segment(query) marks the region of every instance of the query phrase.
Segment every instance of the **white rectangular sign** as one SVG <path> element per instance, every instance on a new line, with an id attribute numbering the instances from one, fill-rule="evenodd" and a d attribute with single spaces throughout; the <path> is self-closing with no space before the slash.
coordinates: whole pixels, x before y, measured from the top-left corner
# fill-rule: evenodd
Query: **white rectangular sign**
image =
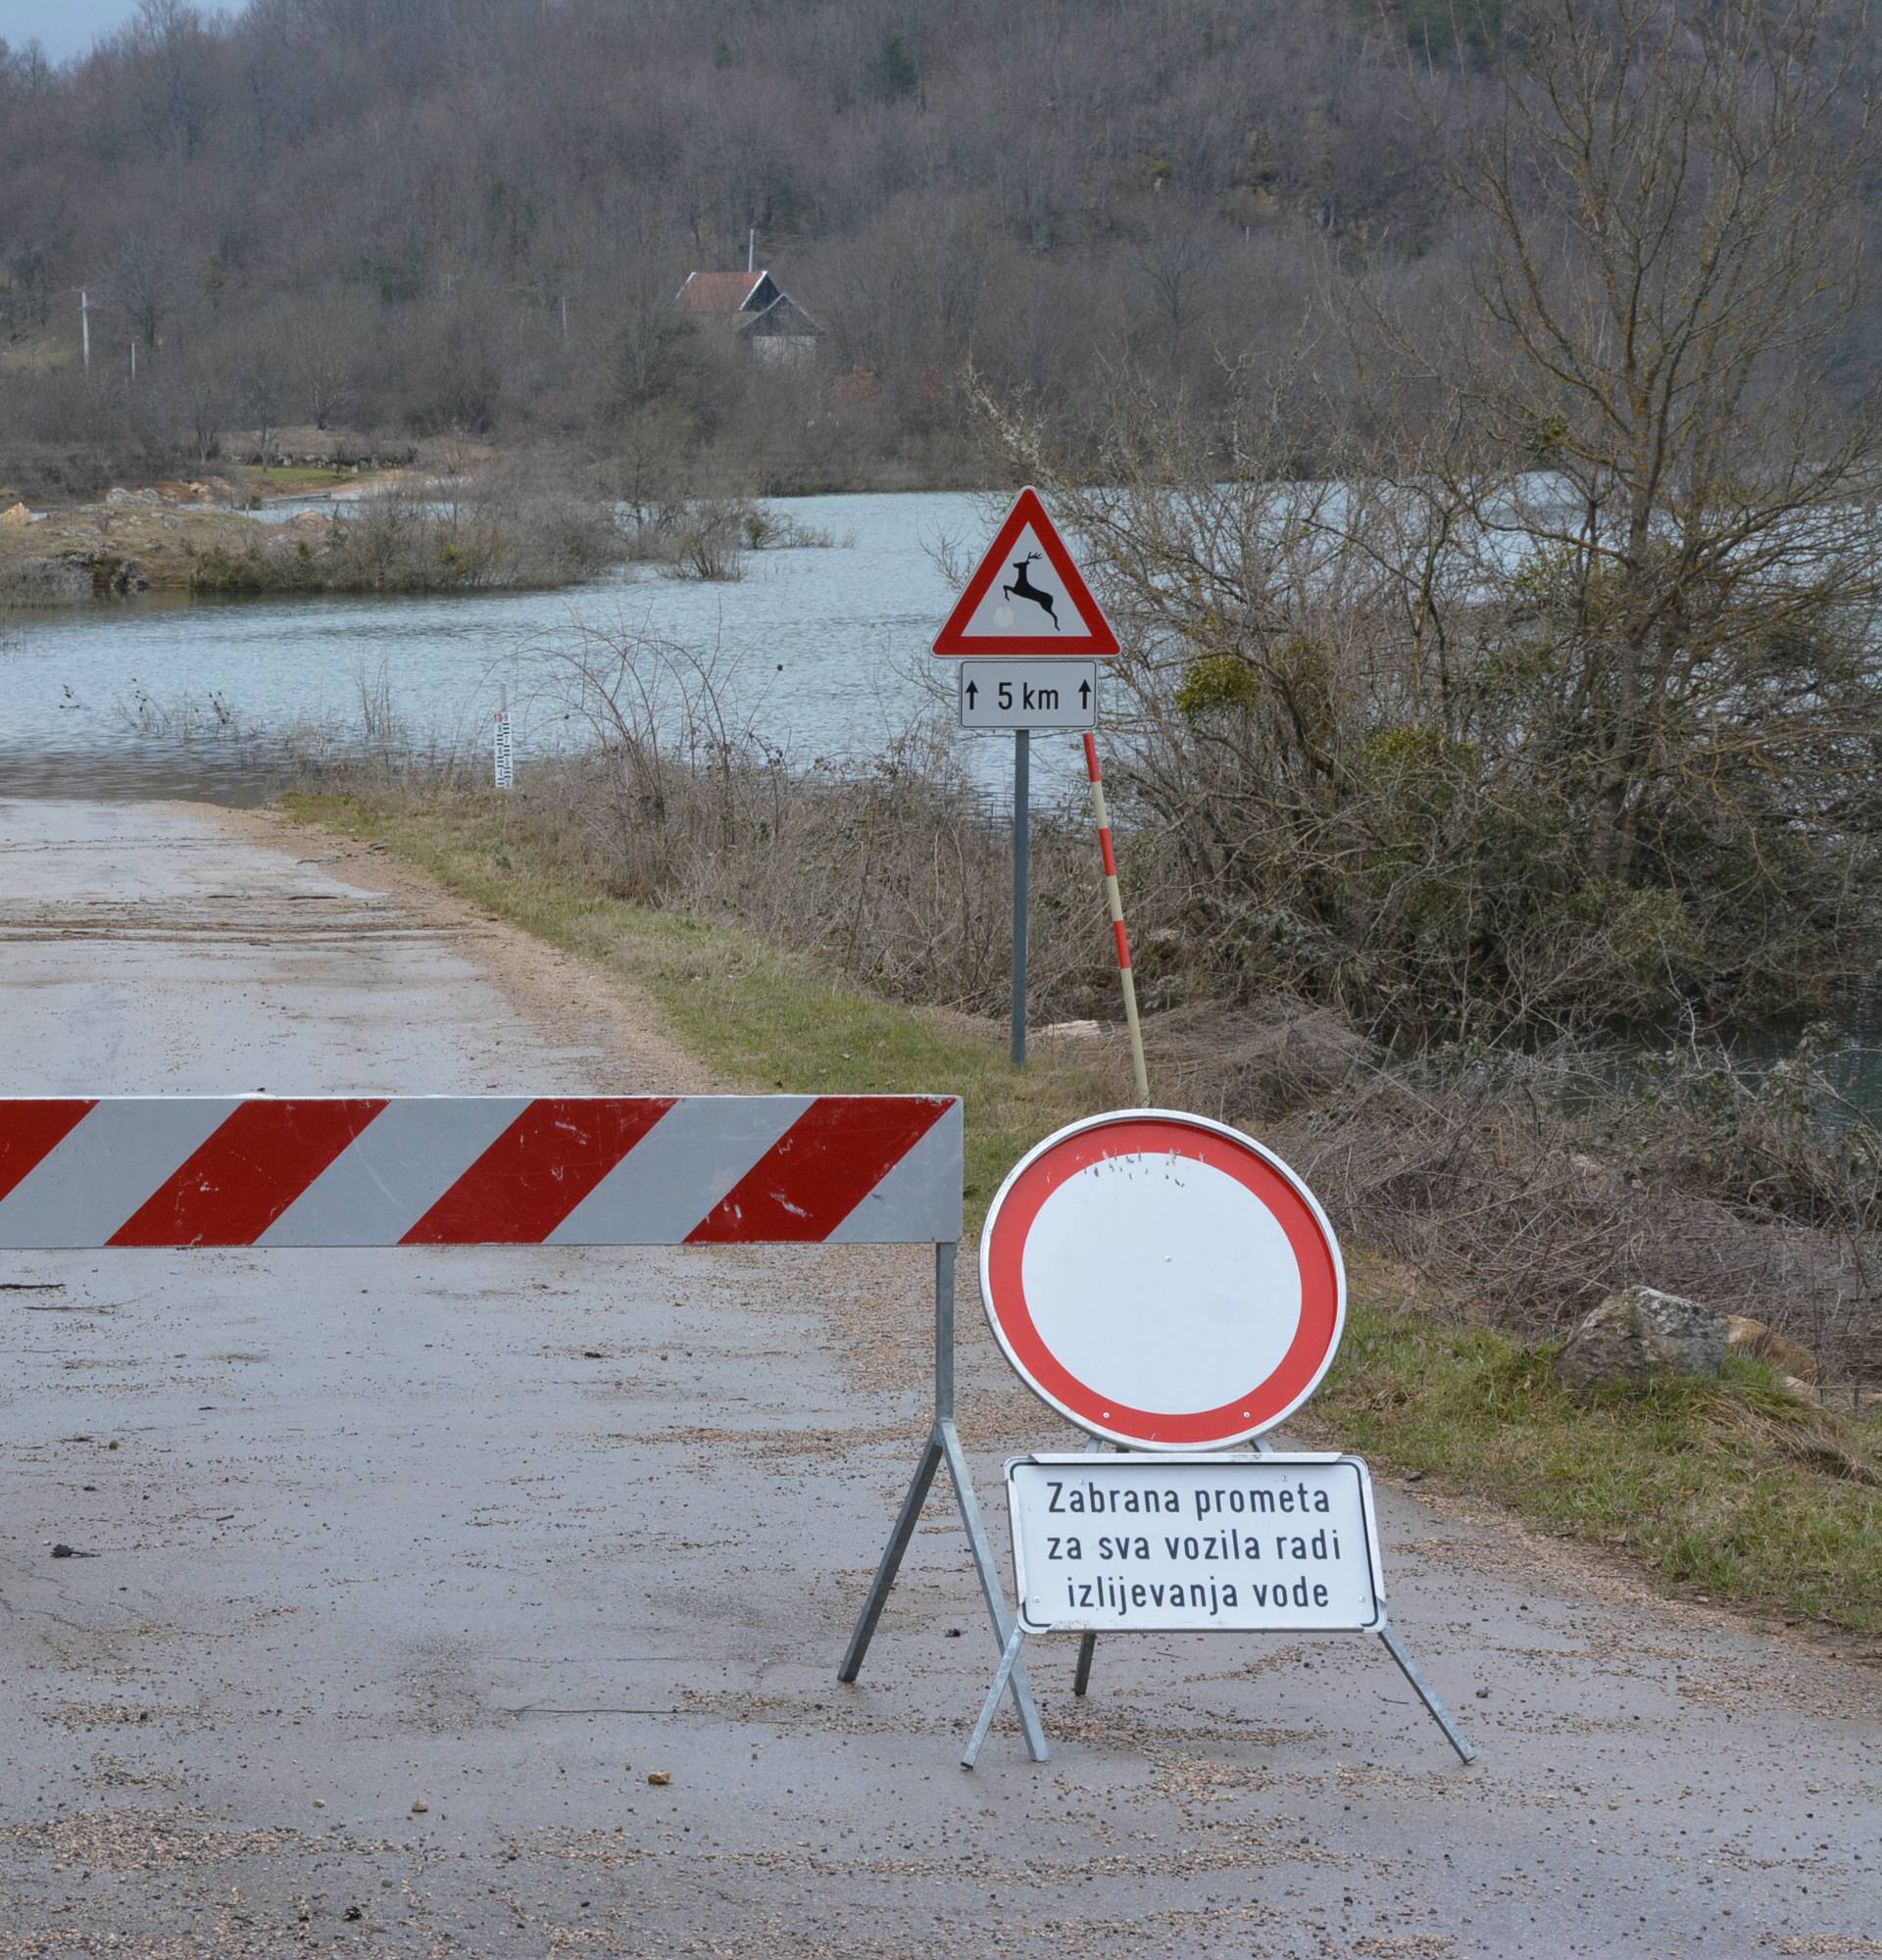
<path id="1" fill-rule="evenodd" d="M 514 787 L 514 755 L 511 718 L 508 710 L 504 708 L 496 717 L 494 743 L 494 780 L 496 789 L 508 791 Z"/>
<path id="2" fill-rule="evenodd" d="M 1091 729 L 1097 727 L 1097 664 L 1095 661 L 980 659 L 961 662 L 959 689 L 960 726 L 966 729 L 1011 730 L 1025 729 Z"/>
<path id="3" fill-rule="evenodd" d="M 1348 1454 L 1320 1453 L 1058 1454 L 1013 1458 L 1006 1465 L 1020 1622 L 1026 1631 L 1226 1630 L 1373 1631 L 1385 1623 L 1384 1590 L 1369 1477 L 1364 1462 Z"/>

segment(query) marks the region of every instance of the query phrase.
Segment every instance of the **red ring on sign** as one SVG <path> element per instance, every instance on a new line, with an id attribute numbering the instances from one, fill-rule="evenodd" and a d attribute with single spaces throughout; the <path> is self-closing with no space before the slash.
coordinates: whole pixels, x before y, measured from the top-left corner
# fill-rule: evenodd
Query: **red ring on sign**
<path id="1" fill-rule="evenodd" d="M 1344 1325 L 1345 1285 L 1336 1244 L 1315 1202 L 1287 1168 L 1234 1130 L 1178 1115 L 1133 1113 L 1078 1125 L 1042 1145 L 1018 1166 L 997 1198 L 988 1220 L 982 1257 L 983 1297 L 993 1330 L 1019 1373 L 1046 1400 L 1080 1426 L 1111 1439 L 1155 1448 L 1219 1446 L 1247 1440 L 1284 1418 L 1307 1397 L 1332 1360 Z M 1271 1374 L 1214 1408 L 1174 1414 L 1136 1408 L 1099 1395 L 1061 1364 L 1040 1336 L 1025 1296 L 1021 1266 L 1027 1238 L 1046 1200 L 1076 1172 L 1114 1156 L 1176 1153 L 1224 1172 L 1248 1189 L 1281 1225 L 1294 1255 L 1301 1281 L 1301 1317 L 1289 1349 Z"/>

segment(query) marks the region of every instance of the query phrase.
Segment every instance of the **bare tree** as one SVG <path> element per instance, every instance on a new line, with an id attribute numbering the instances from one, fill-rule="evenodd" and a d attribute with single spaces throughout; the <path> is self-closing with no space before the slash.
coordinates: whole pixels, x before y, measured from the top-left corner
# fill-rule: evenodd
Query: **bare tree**
<path id="1" fill-rule="evenodd" d="M 179 389 L 189 445 L 198 465 L 205 466 L 219 455 L 227 400 L 226 382 L 220 361 L 196 349 L 185 359 Z"/>
<path id="2" fill-rule="evenodd" d="M 112 286 L 133 328 L 147 350 L 157 349 L 160 333 L 178 300 L 179 282 L 174 241 L 141 226 L 127 233 L 119 246 L 112 269 Z"/>
<path id="3" fill-rule="evenodd" d="M 232 367 L 233 404 L 243 429 L 253 433 L 257 464 L 266 466 L 280 460 L 280 426 L 284 418 L 289 383 L 288 365 L 283 340 L 272 321 L 246 332 Z"/>
<path id="4" fill-rule="evenodd" d="M 585 302 L 603 325 L 598 348 L 601 398 L 610 413 L 630 415 L 672 393 L 685 374 L 690 328 L 677 304 L 677 292 L 685 277 L 683 253 L 651 213 L 630 215 L 597 262 Z"/>
<path id="5" fill-rule="evenodd" d="M 154 146 L 188 158 L 195 156 L 206 139 L 212 96 L 204 73 L 209 45 L 200 12 L 184 0 L 139 0 L 135 19 L 124 32 L 131 45 L 145 58 L 144 116 Z"/>
<path id="6" fill-rule="evenodd" d="M 1156 330 L 1163 368 L 1172 379 L 1181 375 L 1187 344 L 1208 311 L 1213 276 L 1224 242 L 1190 220 L 1188 213 L 1169 209 L 1161 197 L 1154 197 L 1139 221 L 1137 238 L 1126 253 L 1130 274 L 1150 304 L 1150 322 Z"/>
<path id="7" fill-rule="evenodd" d="M 1871 601 L 1882 562 L 1871 515 L 1882 479 L 1882 391 L 1846 384 L 1847 325 L 1869 293 L 1854 222 L 1856 195 L 1875 159 L 1873 102 L 1857 84 L 1855 35 L 1833 32 L 1847 11 L 1828 0 L 1730 0 L 1703 9 L 1651 0 L 1564 0 L 1535 16 L 1488 116 L 1457 157 L 1453 181 L 1479 220 L 1469 332 L 1438 354 L 1480 439 L 1504 459 L 1528 459 L 1546 472 L 1503 513 L 1475 497 L 1474 516 L 1559 550 L 1589 700 L 1600 703 L 1593 873 L 1624 882 L 1635 871 L 1656 791 L 1695 716 L 1737 723 L 1736 742 L 1778 750 L 1797 739 L 1790 725 L 1758 731 L 1731 710 L 1776 636 L 1809 634 L 1833 609 Z"/>
<path id="8" fill-rule="evenodd" d="M 1871 152 L 1869 110 L 1829 4 L 1722 0 L 1693 15 L 1658 0 L 1543 9 L 1452 164 L 1472 228 L 1352 338 L 1305 343 L 1292 368 L 1238 368 L 1226 416 L 1199 416 L 1120 377 L 1093 488 L 1065 472 L 1047 428 L 987 390 L 981 405 L 1011 455 L 1036 476 L 1054 469 L 1133 643 L 1139 740 L 1129 792 L 1184 856 L 1195 922 L 1234 987 L 1278 979 L 1402 1031 L 1460 1031 L 1683 1006 L 1730 1016 L 1829 1000 L 1882 956 L 1882 807 L 1869 758 L 1882 729 L 1882 653 L 1873 628 L 1882 580 L 1882 406 L 1848 376 L 1848 328 L 1863 292 L 1856 202 Z M 1313 400 L 1351 359 L 1368 417 L 1341 433 L 1337 401 Z M 1300 470 L 1302 439 L 1317 429 L 1317 476 Z"/>
<path id="9" fill-rule="evenodd" d="M 295 386 L 309 420 L 322 431 L 350 404 L 363 330 L 362 306 L 356 296 L 336 291 L 316 297 L 290 315 L 285 331 L 285 352 Z"/>

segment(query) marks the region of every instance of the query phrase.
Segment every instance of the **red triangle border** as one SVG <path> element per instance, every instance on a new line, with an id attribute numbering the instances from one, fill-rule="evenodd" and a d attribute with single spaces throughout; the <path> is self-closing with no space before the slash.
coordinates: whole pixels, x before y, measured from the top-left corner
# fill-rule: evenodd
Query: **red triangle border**
<path id="1" fill-rule="evenodd" d="M 1035 489 L 1028 485 L 1022 489 L 932 646 L 935 657 L 946 659 L 1111 658 L 1120 654 L 1119 641 L 1090 592 Z M 1008 552 L 1029 524 L 1087 629 L 1078 634 L 969 636 L 965 632 L 985 595 L 1006 565 Z"/>

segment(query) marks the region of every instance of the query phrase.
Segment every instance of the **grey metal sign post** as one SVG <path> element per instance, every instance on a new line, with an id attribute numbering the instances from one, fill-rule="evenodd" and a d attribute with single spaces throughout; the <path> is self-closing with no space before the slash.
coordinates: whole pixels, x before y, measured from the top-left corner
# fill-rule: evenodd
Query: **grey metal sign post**
<path id="1" fill-rule="evenodd" d="M 1036 730 L 1085 731 L 1097 726 L 1097 662 L 1089 660 L 979 658 L 962 661 L 958 677 L 959 725 L 965 730 L 1011 732 L 1015 741 L 1013 814 L 1013 944 L 1010 1053 L 1015 1066 L 1025 1065 L 1030 877 L 1030 735 Z"/>
<path id="2" fill-rule="evenodd" d="M 1010 1052 L 1014 1066 L 1025 1065 L 1030 851 L 1029 818 L 1029 761 L 1030 730 L 1022 728 L 1015 731 L 1013 841 L 1013 953 Z"/>
<path id="3" fill-rule="evenodd" d="M 1011 732 L 1014 739 L 1013 845 L 1013 939 L 1010 1054 L 1015 1066 L 1025 1065 L 1029 940 L 1030 837 L 1030 736 L 1035 729 L 1081 731 L 1097 726 L 1097 664 L 1095 661 L 981 659 L 962 661 L 958 679 L 959 721 L 963 730 Z"/>

